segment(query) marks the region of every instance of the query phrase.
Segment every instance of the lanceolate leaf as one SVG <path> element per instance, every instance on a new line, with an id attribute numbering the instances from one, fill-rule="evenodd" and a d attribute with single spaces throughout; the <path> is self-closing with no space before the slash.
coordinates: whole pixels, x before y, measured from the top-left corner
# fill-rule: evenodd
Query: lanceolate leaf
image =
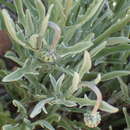
<path id="1" fill-rule="evenodd" d="M 130 117 L 127 112 L 127 110 L 124 106 L 123 110 L 125 117 L 127 125 L 127 128 L 130 129 Z"/>
<path id="2" fill-rule="evenodd" d="M 2 81 L 4 82 L 8 82 L 20 80 L 22 77 L 28 74 L 34 75 L 38 75 L 39 74 L 36 70 L 36 69 L 41 68 L 41 64 L 40 66 L 38 62 L 37 63 L 35 59 L 28 58 L 25 62 L 22 68 L 17 68 L 15 71 L 4 77 Z"/>
<path id="3" fill-rule="evenodd" d="M 103 40 L 109 36 L 113 33 L 118 31 L 124 27 L 124 24 L 125 26 L 130 19 L 130 14 L 127 14 L 125 17 L 120 19 L 114 24 L 105 31 L 105 32 L 95 39 L 95 43 L 98 44 Z"/>
<path id="4" fill-rule="evenodd" d="M 86 96 L 85 98 L 81 98 L 71 97 L 71 100 L 78 103 L 78 105 L 79 103 L 81 107 L 84 106 L 94 106 L 96 102 L 97 101 L 93 100 L 90 99 Z M 110 113 L 114 113 L 118 111 L 118 108 L 114 107 L 106 102 L 104 101 L 103 100 L 99 109 L 103 111 L 109 112 Z"/>
<path id="5" fill-rule="evenodd" d="M 17 70 L 4 77 L 2 81 L 4 82 L 8 82 L 20 80 L 24 75 L 23 70 L 22 71 L 19 67 Z"/>
<path id="6" fill-rule="evenodd" d="M 37 121 L 33 123 L 32 122 L 33 129 L 37 127 L 36 126 L 40 125 L 42 128 L 46 128 L 50 130 L 55 130 L 55 129 L 50 123 L 45 120 L 39 120 Z"/>
<path id="7" fill-rule="evenodd" d="M 103 75 L 102 76 L 101 80 L 104 81 L 116 78 L 120 76 L 126 76 L 130 74 L 130 71 L 126 71 L 122 70 L 123 71 L 119 70 L 121 71 L 115 71 L 107 73 Z"/>
<path id="8" fill-rule="evenodd" d="M 34 108 L 30 115 L 31 118 L 33 118 L 42 112 L 43 109 L 44 113 L 48 114 L 47 113 L 47 109 L 46 111 L 45 104 L 46 104 L 50 102 L 54 99 L 52 96 L 51 98 L 45 99 L 39 102 Z"/>
<path id="9" fill-rule="evenodd" d="M 123 95 L 124 95 L 126 101 L 129 97 L 129 94 L 128 85 L 126 85 L 120 77 L 117 77 L 118 81 L 119 81 L 121 90 Z"/>
<path id="10" fill-rule="evenodd" d="M 62 57 L 69 55 L 74 55 L 82 52 L 90 48 L 93 44 L 91 41 L 84 41 L 77 43 L 74 45 L 70 47 L 62 48 L 57 50 L 57 53 Z"/>
<path id="11" fill-rule="evenodd" d="M 19 109 L 17 111 L 21 113 L 23 115 L 21 116 L 27 117 L 27 112 L 25 108 L 19 101 L 15 100 L 13 100 L 13 105 Z"/>
<path id="12" fill-rule="evenodd" d="M 112 46 L 111 45 L 121 44 L 130 43 L 130 39 L 126 37 L 112 37 L 108 38 L 107 42 L 109 43 L 106 45 L 110 46 L 108 45 Z"/>
<path id="13" fill-rule="evenodd" d="M 90 54 L 86 51 L 85 50 L 84 55 L 83 62 L 81 68 L 79 72 L 79 73 L 81 80 L 82 78 L 84 75 L 84 74 L 89 72 L 91 68 L 92 65 L 91 60 Z"/>
<path id="14" fill-rule="evenodd" d="M 23 8 L 23 0 L 17 1 L 19 0 L 14 0 L 14 3 L 17 11 L 19 23 L 21 23 L 25 28 L 25 16 Z"/>
<path id="15" fill-rule="evenodd" d="M 73 94 L 77 89 L 78 91 L 79 87 L 78 85 L 81 79 L 80 78 L 79 74 L 76 72 L 75 72 L 73 76 L 72 84 L 73 85 L 69 88 L 68 93 Z"/>
<path id="16" fill-rule="evenodd" d="M 41 25 L 40 32 L 39 33 L 40 37 L 43 37 L 45 32 L 46 32 L 47 26 L 48 28 L 48 23 L 51 13 L 53 6 L 54 5 L 51 5 L 46 16 L 45 17 Z"/>
<path id="17" fill-rule="evenodd" d="M 107 56 L 117 53 L 126 51 L 130 51 L 130 45 L 129 44 L 125 44 L 123 45 L 119 45 L 111 47 L 109 47 L 105 48 L 98 53 L 94 58 L 94 59 L 98 59 L 98 58 Z"/>

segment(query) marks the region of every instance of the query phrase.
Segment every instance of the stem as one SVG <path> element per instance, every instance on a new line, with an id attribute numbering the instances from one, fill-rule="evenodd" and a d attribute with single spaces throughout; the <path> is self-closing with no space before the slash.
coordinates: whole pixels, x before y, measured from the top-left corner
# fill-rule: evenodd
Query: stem
<path id="1" fill-rule="evenodd" d="M 92 114 L 96 114 L 96 113 L 100 106 L 102 101 L 102 96 L 101 92 L 97 87 L 95 84 L 87 82 L 83 82 L 80 84 L 80 86 L 84 86 L 90 88 L 93 92 L 94 90 L 95 95 L 96 93 L 97 98 L 96 103 L 92 111 Z"/>
<path id="2" fill-rule="evenodd" d="M 53 22 L 49 21 L 48 24 L 48 26 L 52 28 L 55 32 L 55 36 L 54 37 L 50 48 L 53 49 L 55 49 L 57 44 L 60 39 L 61 35 L 61 30 L 59 26 Z"/>

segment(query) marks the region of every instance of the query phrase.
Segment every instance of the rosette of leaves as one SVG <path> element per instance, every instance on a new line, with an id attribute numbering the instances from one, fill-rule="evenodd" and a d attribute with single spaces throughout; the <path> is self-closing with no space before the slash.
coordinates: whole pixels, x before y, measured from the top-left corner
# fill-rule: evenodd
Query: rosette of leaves
<path id="1" fill-rule="evenodd" d="M 18 109 L 19 114 L 15 118 L 17 124 L 11 124 L 3 126 L 3 130 L 10 129 L 33 129 L 38 126 L 50 129 L 57 129 L 61 127 L 65 129 L 78 129 L 87 128 L 83 121 L 84 117 L 88 111 L 88 106 L 94 106 L 97 100 L 89 98 L 92 93 L 88 89 L 87 87 L 80 87 L 80 83 L 84 81 L 96 85 L 101 81 L 101 85 L 100 87 L 104 89 L 104 85 L 108 83 L 107 81 L 113 79 L 114 81 L 116 77 L 130 75 L 129 66 L 123 68 L 123 64 L 118 63 L 123 59 L 125 63 L 129 53 L 127 52 L 130 48 L 129 43 L 130 41 L 128 37 L 129 31 L 127 24 L 130 19 L 129 7 L 130 3 L 122 2 L 122 5 L 117 4 L 114 8 L 110 1 L 98 0 L 88 1 L 76 0 L 45 0 L 48 6 L 47 11 L 41 0 L 32 0 L 28 1 L 24 0 L 14 0 L 14 2 L 18 16 L 16 21 L 13 21 L 5 9 L 1 11 L 5 25 L 13 44 L 13 49 L 15 53 L 10 50 L 4 55 L 17 63 L 21 67 L 17 67 L 11 72 L 6 71 L 5 76 L 2 81 L 9 87 L 14 87 L 18 92 L 14 98 L 13 103 Z M 48 26 L 50 21 L 56 24 L 62 30 L 61 38 L 58 42 L 56 48 L 51 48 L 51 44 L 56 35 L 50 27 Z M 99 109 L 106 112 L 113 113 L 117 112 L 118 108 L 114 107 L 106 102 L 102 101 Z M 52 52 L 55 58 L 48 62 L 41 58 L 48 56 L 50 57 L 51 53 Z M 73 113 L 80 116 L 80 122 L 73 120 Z M 106 65 L 106 61 L 112 63 L 112 68 L 110 68 Z M 128 93 L 127 87 L 123 87 L 122 92 L 125 90 Z M 90 94 L 89 97 L 85 96 L 87 92 Z M 123 11 L 116 11 L 121 7 Z M 119 53 L 122 58 L 121 58 L 115 53 Z M 101 78 L 99 78 L 99 73 L 101 73 Z M 11 94 L 15 90 L 10 90 Z M 111 82 L 109 86 L 114 85 Z M 119 64 L 119 67 L 115 67 Z M 33 120 L 29 118 L 35 118 Z M 94 68 L 92 65 L 93 62 Z"/>

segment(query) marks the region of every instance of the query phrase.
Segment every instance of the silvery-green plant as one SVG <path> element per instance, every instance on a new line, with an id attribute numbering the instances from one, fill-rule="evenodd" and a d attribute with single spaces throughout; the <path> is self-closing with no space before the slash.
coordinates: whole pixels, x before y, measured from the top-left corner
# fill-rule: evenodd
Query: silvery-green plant
<path id="1" fill-rule="evenodd" d="M 16 125 L 10 124 L 2 126 L 4 130 L 11 130 L 20 129 L 31 130 L 40 125 L 42 128 L 46 128 L 52 130 L 62 127 L 68 130 L 89 127 L 93 128 L 98 126 L 101 120 L 101 115 L 98 110 L 99 110 L 111 113 L 116 113 L 119 109 L 103 101 L 101 92 L 97 86 L 101 83 L 118 77 L 119 84 L 124 83 L 120 77 L 130 74 L 130 71 L 122 69 L 109 71 L 109 68 L 101 70 L 100 66 L 93 69 L 93 65 L 96 66 L 100 65 L 103 66 L 107 60 L 107 56 L 116 52 L 130 50 L 129 40 L 124 33 L 129 33 L 124 31 L 123 36 L 119 35 L 109 37 L 114 33 L 121 30 L 127 23 L 130 19 L 130 14 L 128 9 L 128 5 L 123 8 L 124 13 L 118 11 L 117 17 L 113 18 L 114 8 L 113 11 L 108 7 L 107 0 L 93 0 L 92 2 L 79 0 L 52 0 L 44 1 L 49 6 L 47 11 L 41 0 L 32 0 L 28 1 L 24 0 L 13 0 L 17 11 L 18 19 L 14 22 L 9 15 L 7 10 L 5 8 L 1 11 L 7 31 L 12 41 L 14 52 L 10 50 L 4 55 L 15 62 L 20 66 L 15 68 L 12 72 L 4 71 L 4 77 L 2 81 L 7 85 L 15 87 L 16 89 L 20 89 L 20 99 L 16 97 L 12 102 L 18 109 L 19 114 L 15 117 Z M 80 123 L 73 123 L 67 116 L 72 112 L 76 112 L 83 115 Z M 96 94 L 97 99 L 93 100 L 87 96 L 88 88 Z M 123 87 L 121 92 L 126 91 L 128 97 L 128 92 L 127 87 Z M 107 10 L 104 14 L 104 5 L 107 6 Z M 94 107 L 91 111 L 88 106 L 92 106 Z M 107 25 L 103 22 L 106 21 Z M 109 22 L 111 19 L 111 25 Z M 30 120 L 34 119 L 34 121 Z"/>

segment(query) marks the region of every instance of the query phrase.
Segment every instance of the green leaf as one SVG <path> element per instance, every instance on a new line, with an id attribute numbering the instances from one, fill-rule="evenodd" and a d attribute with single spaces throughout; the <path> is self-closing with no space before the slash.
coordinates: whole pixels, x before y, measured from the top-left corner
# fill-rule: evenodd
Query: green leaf
<path id="1" fill-rule="evenodd" d="M 29 39 L 29 43 L 32 48 L 37 49 L 38 45 L 37 47 L 37 40 L 39 36 L 38 34 L 33 34 Z"/>
<path id="2" fill-rule="evenodd" d="M 38 20 L 41 25 L 41 23 L 42 21 L 45 16 L 46 11 L 45 8 L 45 7 L 41 0 L 36 0 L 35 3 L 38 14 L 39 18 L 39 20 Z"/>
<path id="3" fill-rule="evenodd" d="M 55 4 L 59 10 L 59 11 L 61 13 L 61 15 L 62 16 L 61 19 L 63 19 L 61 21 L 65 22 L 65 14 L 64 14 L 64 8 L 62 4 L 62 0 L 54 0 L 55 1 Z M 63 20 L 64 20 L 64 21 Z"/>
<path id="4" fill-rule="evenodd" d="M 11 125 L 5 125 L 1 128 L 4 130 L 21 130 L 21 128 L 20 127 L 16 127 Z"/>
<path id="5" fill-rule="evenodd" d="M 43 125 L 48 129 L 51 130 L 55 130 L 55 129 L 49 122 L 45 121 L 43 121 Z"/>
<path id="6" fill-rule="evenodd" d="M 125 99 L 127 100 L 129 98 L 129 94 L 128 87 L 120 77 L 117 77 L 118 80 L 120 84 L 120 86 L 122 93 L 123 94 Z"/>
<path id="7" fill-rule="evenodd" d="M 118 19 L 116 23 L 115 23 L 110 27 L 106 30 L 104 31 L 106 32 L 104 32 L 95 39 L 95 44 L 97 44 L 95 45 L 100 44 L 100 42 L 109 36 L 113 33 L 118 31 L 122 29 L 127 23 L 127 21 L 128 23 L 130 19 L 130 15 L 128 14 L 126 14 L 126 16 L 124 18 Z"/>
<path id="8" fill-rule="evenodd" d="M 30 118 L 34 118 L 35 117 L 42 112 L 42 109 L 46 115 L 47 113 L 47 111 L 45 107 L 45 104 L 50 103 L 54 98 L 52 96 L 51 98 L 45 99 L 39 102 L 34 108 L 30 115 Z"/>
<path id="9" fill-rule="evenodd" d="M 86 51 L 85 50 L 84 55 L 83 62 L 81 68 L 79 72 L 79 73 L 81 80 L 82 78 L 84 75 L 84 74 L 89 72 L 91 68 L 92 65 L 91 60 L 90 54 Z"/>
<path id="10" fill-rule="evenodd" d="M 65 77 L 65 75 L 63 73 L 59 78 L 56 83 L 57 88 L 56 89 L 57 93 L 60 93 L 63 81 Z"/>
<path id="11" fill-rule="evenodd" d="M 124 106 L 123 110 L 123 114 L 124 113 L 127 125 L 127 129 L 128 127 L 130 130 L 130 117 L 127 112 L 126 108 Z"/>
<path id="12" fill-rule="evenodd" d="M 126 37 L 120 36 L 122 37 L 111 37 L 107 39 L 107 44 L 108 46 L 111 45 L 109 46 L 113 45 L 126 43 L 130 43 L 130 39 Z"/>
<path id="13" fill-rule="evenodd" d="M 64 30 L 63 35 L 64 33 L 64 38 L 63 42 L 66 43 L 68 43 L 71 39 L 75 33 L 78 27 L 77 28 L 74 26 L 75 27 L 71 26 L 73 27 L 69 26 L 71 27 L 66 27 Z"/>
<path id="14" fill-rule="evenodd" d="M 99 73 L 96 78 L 92 81 L 94 84 L 98 84 L 101 80 L 101 74 Z"/>
<path id="15" fill-rule="evenodd" d="M 73 0 L 66 0 L 65 6 L 66 4 L 65 8 L 65 12 L 64 10 L 66 16 L 66 20 L 69 15 L 72 9 L 73 5 Z"/>
<path id="16" fill-rule="evenodd" d="M 2 11 L 2 13 L 6 27 L 9 34 L 14 41 L 24 47 L 26 46 L 26 43 L 23 42 L 17 37 L 16 32 L 13 26 L 14 23 L 13 22 L 8 13 L 4 8 Z"/>
<path id="17" fill-rule="evenodd" d="M 27 112 L 25 108 L 19 101 L 15 100 L 13 100 L 13 105 L 18 108 L 17 112 L 20 112 L 22 115 L 23 116 L 27 118 Z"/>
<path id="18" fill-rule="evenodd" d="M 48 122 L 44 120 L 37 120 L 39 121 L 34 121 L 36 122 L 32 123 L 33 129 L 37 126 L 39 126 L 39 124 L 42 128 L 46 128 L 50 130 L 55 130 L 55 128 Z"/>
<path id="19" fill-rule="evenodd" d="M 126 76 L 130 74 L 130 71 L 119 70 L 119 71 L 108 72 L 108 73 L 102 75 L 101 80 L 104 81 L 116 78 L 120 76 Z"/>
<path id="20" fill-rule="evenodd" d="M 8 82 L 20 80 L 22 77 L 29 74 L 33 75 L 37 75 L 40 73 L 36 71 L 38 68 L 41 68 L 41 66 L 35 59 L 29 58 L 25 61 L 25 62 L 22 68 L 16 68 L 18 69 L 8 75 L 4 77 L 2 81 L 4 82 Z"/>
<path id="21" fill-rule="evenodd" d="M 71 97 L 70 100 L 75 102 L 79 104 L 81 107 L 86 106 L 94 106 L 96 102 L 97 101 L 89 99 L 86 95 L 85 98 L 83 98 Z M 118 112 L 118 108 L 115 107 L 111 105 L 104 101 L 102 101 L 102 102 L 99 109 L 103 111 L 111 113 L 115 113 Z"/>
<path id="22" fill-rule="evenodd" d="M 25 35 L 22 28 L 21 28 L 19 24 L 16 24 L 15 26 L 17 34 L 17 37 L 20 39 L 22 39 L 20 40 L 26 42 Z"/>
<path id="23" fill-rule="evenodd" d="M 69 124 L 67 119 L 63 119 L 59 122 L 59 126 L 60 126 L 65 129 L 69 130 L 73 130 L 72 125 L 71 127 L 70 122 Z"/>
<path id="24" fill-rule="evenodd" d="M 113 54 L 126 51 L 130 51 L 130 45 L 129 44 L 126 44 L 122 45 L 118 45 L 111 47 L 109 47 L 105 48 L 98 53 L 94 58 L 94 59 L 98 59 L 98 58 L 107 56 Z"/>
<path id="25" fill-rule="evenodd" d="M 85 14 L 85 16 L 84 14 L 81 18 L 79 15 L 80 19 L 77 20 L 79 21 L 75 24 L 71 26 L 68 26 L 65 32 L 63 33 L 68 35 L 65 35 L 64 41 L 65 43 L 69 41 L 73 36 L 77 29 L 78 29 L 92 18 L 95 14 L 103 2 L 103 0 L 92 0 L 94 1 L 90 4 L 92 5 L 89 5 L 89 6 Z"/>
<path id="26" fill-rule="evenodd" d="M 23 8 L 23 0 L 14 0 L 14 3 L 17 11 L 18 17 L 18 22 L 21 23 L 25 28 L 26 23 L 25 25 L 25 16 Z"/>
<path id="27" fill-rule="evenodd" d="M 20 124 L 16 124 L 16 126 L 10 125 L 11 124 L 7 125 L 4 125 L 2 128 L 2 130 L 33 130 L 24 124 L 18 125 Z"/>
<path id="28" fill-rule="evenodd" d="M 78 105 L 73 101 L 62 99 L 56 99 L 58 100 L 54 100 L 55 105 L 56 104 L 65 105 L 67 107 L 73 107 Z"/>
<path id="29" fill-rule="evenodd" d="M 40 37 L 44 37 L 44 35 L 48 26 L 48 22 L 50 17 L 53 6 L 52 4 L 49 8 L 48 12 L 43 21 L 41 26 L 40 31 L 39 33 Z"/>
<path id="30" fill-rule="evenodd" d="M 19 67 L 17 70 L 9 74 L 2 79 L 3 82 L 8 82 L 20 80 L 24 75 L 23 70 L 22 71 Z"/>
<path id="31" fill-rule="evenodd" d="M 78 53 L 80 53 L 90 48 L 93 44 L 91 41 L 82 41 L 78 43 L 77 43 L 74 45 L 70 47 L 63 48 L 57 49 L 58 56 L 59 54 L 61 58 L 62 57 L 69 55 L 74 55 Z"/>
<path id="32" fill-rule="evenodd" d="M 78 86 L 80 81 L 80 77 L 78 73 L 76 71 L 73 76 L 72 85 L 69 89 L 68 92 L 69 94 L 73 94 L 77 89 L 78 91 L 79 86 Z"/>
<path id="33" fill-rule="evenodd" d="M 105 40 L 104 42 L 103 42 L 91 50 L 90 53 L 91 57 L 94 57 L 95 56 L 102 50 L 106 47 L 107 43 Z"/>
<path id="34" fill-rule="evenodd" d="M 31 14 L 31 13 L 28 8 L 26 11 L 25 20 L 26 25 L 25 23 L 26 26 L 25 30 L 26 36 L 28 36 L 32 35 L 35 31 L 35 29 L 33 21 Z"/>
<path id="35" fill-rule="evenodd" d="M 57 87 L 57 84 L 55 79 L 51 74 L 49 75 L 51 82 L 51 83 L 55 92 L 58 92 L 56 91 Z"/>
<path id="36" fill-rule="evenodd" d="M 6 52 L 6 54 L 4 56 L 10 59 L 18 64 L 22 66 L 23 64 L 20 60 L 16 55 L 14 52 L 10 51 Z"/>
<path id="37" fill-rule="evenodd" d="M 46 118 L 46 120 L 52 124 L 54 122 L 59 122 L 61 119 L 61 115 L 60 115 L 56 113 L 52 113 L 54 114 L 49 114 Z"/>
<path id="38" fill-rule="evenodd" d="M 101 6 L 103 2 L 103 0 L 93 0 L 93 1 L 89 6 L 84 16 L 81 17 L 79 21 L 78 19 L 78 24 L 81 24 L 82 25 L 87 22 L 96 14 L 99 9 L 100 5 Z"/>
<path id="39" fill-rule="evenodd" d="M 3 0 L 0 0 L 0 4 L 6 5 L 4 6 L 8 8 L 14 13 L 15 11 L 16 13 L 16 9 L 14 5 L 13 4 L 13 3 Z"/>
<path id="40" fill-rule="evenodd" d="M 35 7 L 34 0 L 27 0 L 29 1 L 25 0 L 21 0 L 25 3 L 24 4 L 27 8 L 27 9 L 31 10 L 30 11 L 33 16 L 37 16 L 36 8 Z"/>

